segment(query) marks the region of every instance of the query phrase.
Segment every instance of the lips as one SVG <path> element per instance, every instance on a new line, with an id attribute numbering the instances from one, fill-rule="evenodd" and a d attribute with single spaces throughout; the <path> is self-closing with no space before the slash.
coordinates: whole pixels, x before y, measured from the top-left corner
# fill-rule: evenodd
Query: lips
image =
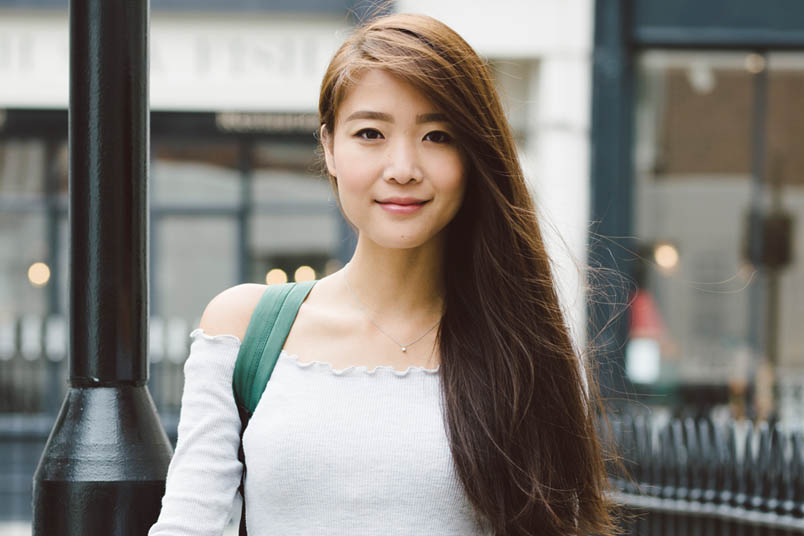
<path id="1" fill-rule="evenodd" d="M 428 200 L 420 199 L 409 197 L 390 197 L 382 200 L 377 200 L 378 203 L 384 204 L 403 205 L 401 206 L 409 205 L 425 204 Z"/>
<path id="2" fill-rule="evenodd" d="M 394 197 L 376 201 L 381 208 L 393 214 L 410 214 L 416 212 L 425 204 L 430 201 L 413 198 Z"/>

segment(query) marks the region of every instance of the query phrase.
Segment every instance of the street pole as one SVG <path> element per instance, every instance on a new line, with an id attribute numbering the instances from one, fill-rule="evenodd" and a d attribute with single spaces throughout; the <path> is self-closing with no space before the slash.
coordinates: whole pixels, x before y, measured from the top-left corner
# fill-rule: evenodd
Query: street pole
<path id="1" fill-rule="evenodd" d="M 753 99 L 751 133 L 751 191 L 749 213 L 749 257 L 757 275 L 749 288 L 748 327 L 748 341 L 752 352 L 749 374 L 749 400 L 748 409 L 753 413 L 752 418 L 760 420 L 766 416 L 762 410 L 763 376 L 760 372 L 766 364 L 767 354 L 765 326 L 763 322 L 768 312 L 766 308 L 767 278 L 767 267 L 764 262 L 764 250 L 766 246 L 764 238 L 763 225 L 766 209 L 765 164 L 768 69 L 766 52 L 762 51 L 752 56 L 757 64 L 753 66 Z"/>
<path id="2" fill-rule="evenodd" d="M 149 141 L 148 76 L 148 1 L 71 0 L 69 7 L 70 43 L 70 93 L 69 116 L 70 181 L 69 353 L 70 363 L 69 387 L 33 479 L 33 533 L 39 535 L 145 535 L 158 516 L 172 450 L 147 387 L 148 262 L 147 181 Z"/>

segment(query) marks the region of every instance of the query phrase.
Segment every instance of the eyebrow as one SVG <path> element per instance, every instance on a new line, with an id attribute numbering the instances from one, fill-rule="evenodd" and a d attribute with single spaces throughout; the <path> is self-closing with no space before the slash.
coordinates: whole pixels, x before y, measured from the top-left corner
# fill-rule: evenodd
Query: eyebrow
<path id="1" fill-rule="evenodd" d="M 356 111 L 349 116 L 345 121 L 349 121 L 359 119 L 371 119 L 394 123 L 393 117 L 389 114 L 381 112 L 371 111 Z M 434 122 L 448 122 L 446 116 L 441 113 L 425 113 L 416 115 L 416 124 Z"/>

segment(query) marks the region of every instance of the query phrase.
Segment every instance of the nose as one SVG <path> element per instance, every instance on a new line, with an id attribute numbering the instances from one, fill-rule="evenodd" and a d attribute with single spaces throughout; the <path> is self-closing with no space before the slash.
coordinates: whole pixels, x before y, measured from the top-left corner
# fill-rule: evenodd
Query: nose
<path id="1" fill-rule="evenodd" d="M 393 143 L 389 143 L 385 161 L 384 176 L 384 180 L 388 181 L 392 180 L 400 184 L 405 184 L 412 181 L 420 182 L 422 179 L 422 174 L 419 159 L 419 155 L 414 142 L 398 137 Z"/>

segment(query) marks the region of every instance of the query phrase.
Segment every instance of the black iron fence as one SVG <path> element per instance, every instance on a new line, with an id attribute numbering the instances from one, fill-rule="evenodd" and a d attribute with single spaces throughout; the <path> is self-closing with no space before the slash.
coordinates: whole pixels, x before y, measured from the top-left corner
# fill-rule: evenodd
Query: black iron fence
<path id="1" fill-rule="evenodd" d="M 646 416 L 633 417 L 626 415 L 611 421 L 611 429 L 623 464 L 612 463 L 609 469 L 617 500 L 623 507 L 623 525 L 627 534 L 659 536 L 736 535 L 772 536 L 804 533 L 804 438 L 800 430 L 784 430 L 781 426 L 731 421 L 716 423 L 709 419 L 672 419 L 662 424 Z"/>

